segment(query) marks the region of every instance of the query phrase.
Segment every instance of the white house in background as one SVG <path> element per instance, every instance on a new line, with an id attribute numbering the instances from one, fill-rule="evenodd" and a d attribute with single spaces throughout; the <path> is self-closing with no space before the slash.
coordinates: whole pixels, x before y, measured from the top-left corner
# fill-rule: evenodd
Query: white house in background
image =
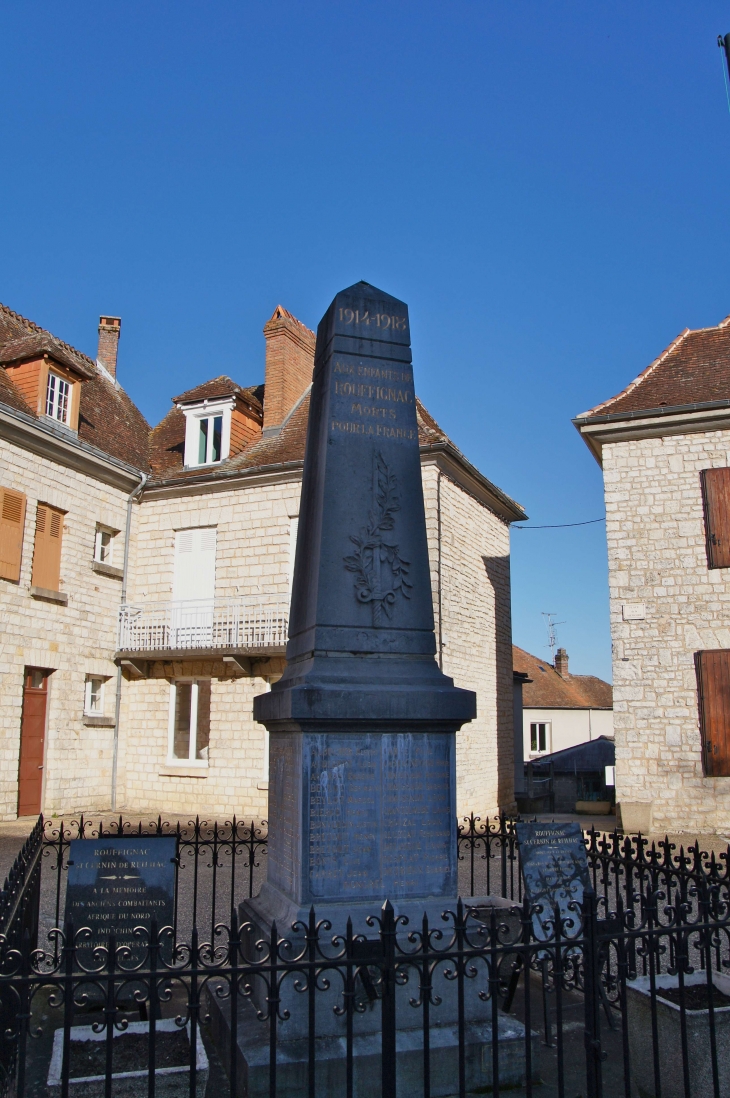
<path id="1" fill-rule="evenodd" d="M 613 738 L 613 705 L 611 685 L 594 676 L 570 675 L 567 651 L 563 648 L 558 649 L 554 665 L 513 646 L 513 670 L 522 680 L 523 740 L 523 757 L 525 762 L 596 739 L 600 736 Z"/>

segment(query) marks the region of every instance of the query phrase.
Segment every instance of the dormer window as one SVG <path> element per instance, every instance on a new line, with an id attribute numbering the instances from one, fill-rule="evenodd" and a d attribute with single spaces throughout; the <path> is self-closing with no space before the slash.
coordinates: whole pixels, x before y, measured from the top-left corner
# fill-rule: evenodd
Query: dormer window
<path id="1" fill-rule="evenodd" d="M 186 420 L 185 452 L 184 461 L 185 467 L 197 467 L 217 464 L 228 458 L 230 452 L 232 400 L 201 401 L 189 407 L 181 406 Z"/>
<path id="2" fill-rule="evenodd" d="M 64 424 L 68 424 L 69 418 L 71 387 L 70 383 L 49 369 L 47 381 L 45 415 Z"/>

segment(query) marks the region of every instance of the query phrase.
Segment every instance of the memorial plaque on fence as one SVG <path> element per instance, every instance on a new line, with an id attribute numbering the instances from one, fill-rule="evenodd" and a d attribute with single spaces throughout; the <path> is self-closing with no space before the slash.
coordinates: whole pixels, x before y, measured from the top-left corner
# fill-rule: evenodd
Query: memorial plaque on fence
<path id="1" fill-rule="evenodd" d="M 70 844 L 65 912 L 65 921 L 71 920 L 75 931 L 87 926 L 91 931 L 91 938 L 80 946 L 84 963 L 88 963 L 90 951 L 97 946 L 106 946 L 110 932 L 114 932 L 117 946 L 128 946 L 133 952 L 133 957 L 144 955 L 144 946 L 133 935 L 134 928 L 141 926 L 149 930 L 154 916 L 159 929 L 173 924 L 176 846 L 177 838 L 153 836 L 72 840 Z M 164 941 L 163 955 L 170 956 L 170 941 L 168 937 Z"/>
<path id="2" fill-rule="evenodd" d="M 580 908 L 584 891 L 590 884 L 587 856 L 581 828 L 578 822 L 560 823 L 519 822 L 515 825 L 517 836 L 525 894 L 530 904 L 542 906 L 542 911 L 533 913 L 533 928 L 536 939 L 541 940 L 554 936 L 554 908 L 558 906 L 563 921 L 562 936 L 571 937 L 580 933 Z"/>

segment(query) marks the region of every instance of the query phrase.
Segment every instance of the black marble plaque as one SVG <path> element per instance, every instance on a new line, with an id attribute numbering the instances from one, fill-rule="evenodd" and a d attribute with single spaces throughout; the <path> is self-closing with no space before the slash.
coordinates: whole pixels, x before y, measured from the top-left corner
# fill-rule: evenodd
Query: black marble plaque
<path id="1" fill-rule="evenodd" d="M 176 837 L 154 837 L 83 839 L 73 840 L 70 844 L 65 913 L 65 920 L 73 923 L 74 931 L 89 927 L 92 936 L 83 945 L 83 953 L 87 954 L 98 945 L 106 946 L 110 933 L 114 931 L 116 946 L 127 946 L 137 955 L 142 948 L 133 935 L 134 928 L 141 926 L 149 930 L 153 917 L 157 920 L 158 930 L 173 924 L 175 864 L 177 849 Z"/>
<path id="2" fill-rule="evenodd" d="M 580 933 L 580 913 L 579 906 L 582 902 L 584 891 L 590 884 L 587 856 L 581 828 L 578 822 L 559 823 L 519 822 L 516 828 L 525 893 L 529 902 L 543 909 L 533 913 L 533 930 L 538 941 L 554 935 L 554 909 L 557 904 L 563 921 L 563 932 L 567 937 Z"/>

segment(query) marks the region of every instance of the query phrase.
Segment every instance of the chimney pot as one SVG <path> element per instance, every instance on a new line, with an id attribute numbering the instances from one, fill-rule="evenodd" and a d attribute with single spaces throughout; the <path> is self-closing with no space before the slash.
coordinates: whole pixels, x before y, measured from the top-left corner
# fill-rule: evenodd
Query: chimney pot
<path id="1" fill-rule="evenodd" d="M 99 336 L 97 356 L 98 360 L 112 377 L 116 379 L 118 345 L 121 327 L 121 318 L 109 316 L 100 316 L 98 332 Z"/>
<path id="2" fill-rule="evenodd" d="M 567 652 L 565 648 L 558 648 L 555 658 L 555 669 L 560 676 L 566 680 L 570 678 L 569 669 L 569 661 Z"/>

